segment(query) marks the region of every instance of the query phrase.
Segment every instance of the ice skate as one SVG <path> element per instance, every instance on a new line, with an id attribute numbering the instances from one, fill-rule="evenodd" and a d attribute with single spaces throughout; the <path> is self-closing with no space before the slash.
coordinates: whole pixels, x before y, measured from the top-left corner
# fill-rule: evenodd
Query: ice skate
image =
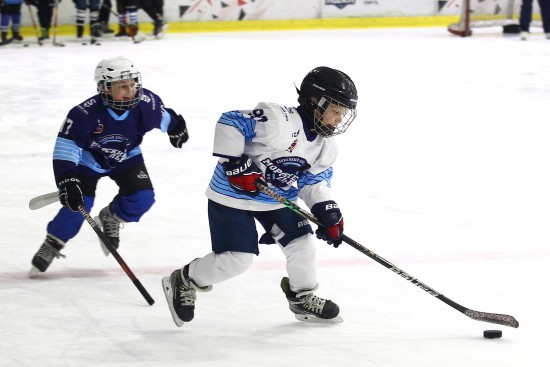
<path id="1" fill-rule="evenodd" d="M 528 40 L 530 35 L 530 33 L 526 31 L 521 31 L 520 33 L 520 37 L 522 41 Z"/>
<path id="2" fill-rule="evenodd" d="M 101 23 L 100 21 L 100 32 L 103 34 L 113 34 L 114 32 L 115 31 L 111 29 L 107 23 L 102 21 Z"/>
<path id="3" fill-rule="evenodd" d="M 213 286 L 201 287 L 197 286 L 188 275 L 188 271 L 189 265 L 186 265 L 184 268 L 173 271 L 169 277 L 163 277 L 162 282 L 164 293 L 173 319 L 176 325 L 180 328 L 185 322 L 189 322 L 194 318 L 194 314 L 196 295 L 196 291 L 210 291 Z"/>
<path id="4" fill-rule="evenodd" d="M 113 213 L 109 205 L 101 210 L 98 216 L 94 218 L 96 222 L 101 228 L 115 250 L 118 249 L 120 241 L 119 234 L 120 236 L 120 229 L 123 228 L 123 223 L 126 222 Z M 111 253 L 104 243 L 100 239 L 100 243 L 105 256 L 107 256 Z"/>
<path id="5" fill-rule="evenodd" d="M 162 39 L 164 36 L 168 28 L 168 24 L 165 20 L 159 19 L 154 22 L 154 26 L 153 35 L 154 35 L 156 39 Z"/>
<path id="6" fill-rule="evenodd" d="M 48 234 L 47 235 L 45 240 L 35 255 L 32 260 L 32 267 L 29 272 L 29 276 L 31 277 L 41 272 L 45 272 L 49 266 L 52 262 L 54 258 L 65 258 L 65 256 L 59 252 L 64 248 L 64 242 L 52 235 Z"/>
<path id="7" fill-rule="evenodd" d="M 339 306 L 330 300 L 327 300 L 314 295 L 316 288 L 296 293 L 291 290 L 288 277 L 284 277 L 281 282 L 281 287 L 287 298 L 290 310 L 295 314 L 296 319 L 300 321 L 326 323 L 340 323 L 344 321 L 339 315 Z"/>

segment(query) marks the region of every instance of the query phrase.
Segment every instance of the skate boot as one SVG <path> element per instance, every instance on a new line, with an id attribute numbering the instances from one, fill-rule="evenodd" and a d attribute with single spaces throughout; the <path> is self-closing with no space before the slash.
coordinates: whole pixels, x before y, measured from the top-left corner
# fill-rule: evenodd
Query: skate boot
<path id="1" fill-rule="evenodd" d="M 7 32 L 1 32 L 1 37 L 0 46 L 6 45 L 12 42 L 12 39 L 9 39 L 7 36 Z"/>
<path id="2" fill-rule="evenodd" d="M 24 40 L 25 39 L 21 36 L 19 32 L 12 32 L 12 39 L 17 42 L 20 42 Z"/>
<path id="3" fill-rule="evenodd" d="M 102 35 L 100 29 L 101 31 L 101 25 L 98 23 L 100 22 L 95 21 L 90 23 L 90 30 L 91 40 L 91 44 L 99 44 L 99 42 L 98 37 L 99 39 Z"/>
<path id="4" fill-rule="evenodd" d="M 113 34 L 114 32 L 114 30 L 110 29 L 107 23 L 103 21 L 100 24 L 100 30 L 102 34 Z"/>
<path id="5" fill-rule="evenodd" d="M 32 264 L 33 266 L 29 272 L 29 276 L 33 277 L 32 276 L 40 272 L 45 272 L 49 266 L 52 262 L 54 258 L 65 258 L 65 256 L 59 252 L 64 248 L 65 243 L 53 235 L 47 234 L 46 238 L 36 254 L 35 255 L 32 260 Z"/>
<path id="6" fill-rule="evenodd" d="M 168 28 L 168 25 L 166 21 L 162 19 L 161 19 L 154 21 L 154 26 L 153 35 L 154 35 L 156 39 L 162 39 L 165 34 Z"/>
<path id="7" fill-rule="evenodd" d="M 339 306 L 330 300 L 327 300 L 314 295 L 314 292 L 317 288 L 296 293 L 291 290 L 288 277 L 284 277 L 281 282 L 281 287 L 289 303 L 289 308 L 295 315 L 296 319 L 302 321 L 328 323 L 339 323 L 344 320 L 339 316 Z"/>
<path id="8" fill-rule="evenodd" d="M 520 33 L 520 37 L 522 41 L 524 41 L 529 39 L 530 33 L 527 31 L 521 31 Z"/>
<path id="9" fill-rule="evenodd" d="M 128 32 L 127 31 L 126 26 L 122 25 L 119 24 L 119 30 L 114 36 L 118 38 L 122 37 L 126 37 L 128 36 Z"/>
<path id="10" fill-rule="evenodd" d="M 49 29 L 45 28 L 41 28 L 41 32 L 39 38 L 37 38 L 41 41 L 48 40 L 49 38 Z"/>
<path id="11" fill-rule="evenodd" d="M 132 25 L 132 24 L 128 26 L 129 30 L 129 35 L 132 39 L 135 44 L 140 43 L 146 40 L 146 37 L 144 33 L 140 31 L 138 26 L 136 25 Z"/>
<path id="12" fill-rule="evenodd" d="M 109 205 L 100 211 L 98 216 L 94 218 L 96 222 L 101 228 L 115 250 L 118 249 L 120 241 L 119 234 L 120 236 L 120 229 L 123 228 L 123 224 L 125 221 L 119 217 L 111 210 L 110 205 Z M 110 252 L 104 243 L 100 241 L 105 256 L 109 256 Z"/>
<path id="13" fill-rule="evenodd" d="M 77 38 L 80 42 L 82 40 L 84 32 L 84 26 L 82 25 L 77 25 L 76 28 L 76 32 Z"/>
<path id="14" fill-rule="evenodd" d="M 173 271 L 169 277 L 163 277 L 162 282 L 164 293 L 173 319 L 176 325 L 180 328 L 185 322 L 189 322 L 194 318 L 194 314 L 196 295 L 196 290 L 206 292 L 211 290 L 213 286 L 200 287 L 195 284 L 188 274 L 189 265 L 186 265 L 184 268 Z"/>

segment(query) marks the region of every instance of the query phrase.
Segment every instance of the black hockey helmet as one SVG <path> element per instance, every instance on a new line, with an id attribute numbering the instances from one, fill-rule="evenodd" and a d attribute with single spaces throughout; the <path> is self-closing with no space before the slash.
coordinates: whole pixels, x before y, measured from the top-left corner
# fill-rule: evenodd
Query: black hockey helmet
<path id="1" fill-rule="evenodd" d="M 358 99 L 357 91 L 354 83 L 348 75 L 338 70 L 329 67 L 321 66 L 312 70 L 306 75 L 301 84 L 300 89 L 296 88 L 299 96 L 297 100 L 304 111 L 313 130 L 320 135 L 329 137 L 343 133 L 349 126 L 356 116 L 356 107 Z"/>

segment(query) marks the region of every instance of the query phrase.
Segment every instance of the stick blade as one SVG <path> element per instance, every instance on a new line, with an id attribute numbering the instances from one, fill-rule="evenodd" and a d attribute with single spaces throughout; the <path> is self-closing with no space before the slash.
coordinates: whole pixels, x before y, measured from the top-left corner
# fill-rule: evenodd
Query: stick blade
<path id="1" fill-rule="evenodd" d="M 53 203 L 57 202 L 59 199 L 59 193 L 57 191 L 50 193 L 41 195 L 34 198 L 29 201 L 29 209 L 34 210 L 36 210 Z"/>
<path id="2" fill-rule="evenodd" d="M 471 310 L 467 309 L 464 313 L 469 317 L 475 320 L 507 326 L 515 328 L 519 328 L 519 323 L 513 316 L 509 315 L 483 312 Z"/>

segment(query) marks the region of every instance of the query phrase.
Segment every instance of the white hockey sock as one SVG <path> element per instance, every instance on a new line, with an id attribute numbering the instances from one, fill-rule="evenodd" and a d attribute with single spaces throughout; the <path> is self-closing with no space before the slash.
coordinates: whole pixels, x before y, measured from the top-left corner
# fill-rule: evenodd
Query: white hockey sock
<path id="1" fill-rule="evenodd" d="M 298 292 L 306 290 L 312 290 L 317 287 L 316 264 L 316 246 L 312 236 L 308 234 L 301 237 L 290 242 L 286 247 L 281 249 L 286 257 L 287 263 L 286 267 L 290 283 L 290 287 L 293 292 Z"/>
<path id="2" fill-rule="evenodd" d="M 250 253 L 234 252 L 229 251 L 219 254 L 211 253 L 201 258 L 192 261 L 189 266 L 189 276 L 197 285 L 202 287 L 217 284 L 240 274 L 247 270 L 251 266 L 255 254 Z"/>

